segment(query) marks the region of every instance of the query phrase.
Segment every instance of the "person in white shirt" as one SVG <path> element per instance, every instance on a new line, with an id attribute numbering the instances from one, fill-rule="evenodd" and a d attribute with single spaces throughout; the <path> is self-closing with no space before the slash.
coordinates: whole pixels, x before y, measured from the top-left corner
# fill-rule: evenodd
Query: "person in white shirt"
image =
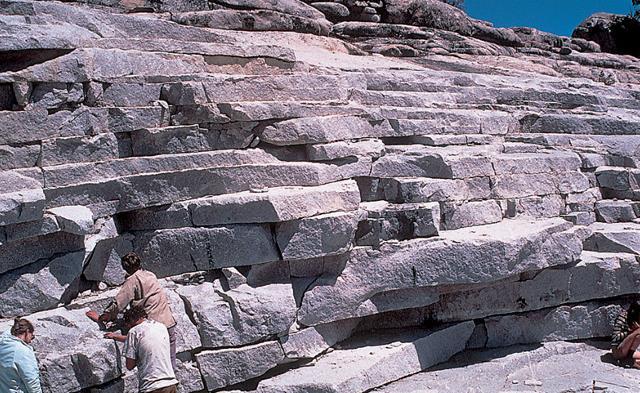
<path id="1" fill-rule="evenodd" d="M 127 369 L 131 370 L 138 366 L 139 393 L 176 393 L 178 382 L 175 377 L 171 361 L 170 345 L 168 331 L 165 325 L 147 318 L 146 312 L 142 306 L 136 306 L 128 309 L 124 314 L 124 322 L 129 331 L 126 337 L 116 333 L 107 333 L 104 337 L 124 342 L 124 353 Z"/>

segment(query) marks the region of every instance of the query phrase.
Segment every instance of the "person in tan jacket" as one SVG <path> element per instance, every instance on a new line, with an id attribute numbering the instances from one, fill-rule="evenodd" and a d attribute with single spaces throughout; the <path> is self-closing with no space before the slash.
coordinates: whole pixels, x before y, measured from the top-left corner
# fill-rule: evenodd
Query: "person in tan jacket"
<path id="1" fill-rule="evenodd" d="M 150 319 L 163 324 L 167 327 L 170 341 L 171 364 L 176 368 L 176 322 L 172 314 L 167 296 L 154 273 L 142 269 L 140 257 L 136 253 L 131 252 L 122 257 L 121 263 L 128 276 L 111 304 L 99 315 L 95 310 L 90 310 L 86 314 L 89 318 L 97 322 L 106 322 L 116 320 L 117 316 L 128 307 L 142 307 Z"/>

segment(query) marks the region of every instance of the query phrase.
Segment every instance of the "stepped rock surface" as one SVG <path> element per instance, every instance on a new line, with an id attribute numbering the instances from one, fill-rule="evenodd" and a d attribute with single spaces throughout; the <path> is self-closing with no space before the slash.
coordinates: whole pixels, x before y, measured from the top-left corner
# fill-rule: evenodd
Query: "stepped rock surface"
<path id="1" fill-rule="evenodd" d="M 65 1 L 0 0 L 0 330 L 7 330 L 15 316 L 25 316 L 36 324 L 35 348 L 45 393 L 138 391 L 135 373 L 124 370 L 121 348 L 83 314 L 89 309 L 103 310 L 125 279 L 119 258 L 134 250 L 165 287 L 177 323 L 179 392 L 427 392 L 472 391 L 590 391 L 603 380 L 638 390 L 633 372 L 602 362 L 603 346 L 619 310 L 638 298 L 640 278 L 640 58 L 621 54 L 585 32 L 563 37 L 529 28 L 496 28 L 438 0 L 333 1 L 195 0 L 87 0 Z M 568 379 L 557 369 L 575 371 Z"/>

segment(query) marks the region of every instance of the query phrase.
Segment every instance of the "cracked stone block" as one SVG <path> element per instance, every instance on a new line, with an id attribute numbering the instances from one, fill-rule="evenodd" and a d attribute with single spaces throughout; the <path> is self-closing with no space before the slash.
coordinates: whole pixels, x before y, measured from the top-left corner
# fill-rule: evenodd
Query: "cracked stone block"
<path id="1" fill-rule="evenodd" d="M 78 280 L 82 272 L 84 256 L 84 251 L 78 251 L 47 260 L 41 260 L 10 272 L 0 275 L 0 317 L 6 318 L 22 316 L 57 307 L 61 303 L 70 301 L 78 290 Z"/>
<path id="2" fill-rule="evenodd" d="M 91 210 L 83 206 L 63 206 L 65 207 L 52 208 L 47 211 L 55 216 L 62 231 L 78 235 L 84 235 L 89 234 L 92 230 L 94 222 Z"/>
<path id="3" fill-rule="evenodd" d="M 437 239 L 417 239 L 383 245 L 378 251 L 360 247 L 352 250 L 345 268 L 339 276 L 324 276 L 318 279 L 305 294 L 298 312 L 298 321 L 304 325 L 311 326 L 336 320 L 378 313 L 374 295 L 388 293 L 385 305 L 393 305 L 394 290 L 452 284 L 474 284 L 487 283 L 528 271 L 534 271 L 553 266 L 563 265 L 577 260 L 582 250 L 582 240 L 576 233 L 569 231 L 571 224 L 560 218 L 542 220 L 504 220 L 500 223 L 441 232 Z M 402 308 L 409 308 L 411 299 L 419 306 L 426 306 L 422 298 L 409 296 L 402 304 Z"/>
<path id="4" fill-rule="evenodd" d="M 308 259 L 323 256 L 342 254 L 350 248 L 357 226 L 357 216 L 353 213 L 338 212 L 320 215 L 299 220 L 285 222 L 277 225 L 276 230 L 276 240 L 283 259 L 290 260 Z"/>
<path id="5" fill-rule="evenodd" d="M 235 384 L 262 375 L 283 361 L 285 358 L 282 348 L 277 341 L 271 341 L 238 348 L 233 348 L 210 351 L 203 351 L 195 356 L 204 379 L 206 386 L 209 391 L 219 389 L 226 386 Z"/>
<path id="6" fill-rule="evenodd" d="M 218 282 L 211 283 L 207 282 L 197 286 L 180 286 L 175 290 L 184 300 L 187 310 L 192 313 L 202 340 L 202 348 L 213 348 L 246 345 L 261 341 L 275 335 L 286 333 L 295 319 L 296 305 L 291 284 L 272 284 L 253 288 L 247 285 L 242 285 L 234 289 L 224 291 Z"/>
<path id="7" fill-rule="evenodd" d="M 524 314 L 516 314 L 485 319 L 485 324 L 487 331 L 487 347 L 498 347 L 518 344 L 537 343 L 545 341 L 576 340 L 597 337 L 611 337 L 613 323 L 621 308 L 619 305 L 606 302 L 591 302 L 575 305 L 570 305 L 549 309 L 545 309 Z"/>

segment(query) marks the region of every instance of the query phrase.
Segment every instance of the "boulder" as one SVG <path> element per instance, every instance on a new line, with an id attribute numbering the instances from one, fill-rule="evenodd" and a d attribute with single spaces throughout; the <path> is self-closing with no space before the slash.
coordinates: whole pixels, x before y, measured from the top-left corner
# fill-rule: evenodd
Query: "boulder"
<path id="1" fill-rule="evenodd" d="M 287 360 L 293 360 L 314 358 L 338 343 L 350 337 L 359 323 L 359 319 L 348 319 L 311 327 L 291 331 L 286 335 L 279 338 L 282 347 Z"/>
<path id="2" fill-rule="evenodd" d="M 640 44 L 632 38 L 640 35 L 640 22 L 630 16 L 605 13 L 595 13 L 579 24 L 572 33 L 572 37 L 596 42 L 604 52 L 630 55 L 640 57 Z"/>
<path id="3" fill-rule="evenodd" d="M 634 223 L 596 223 L 588 227 L 594 232 L 591 236 L 585 240 L 584 246 L 586 250 L 602 252 L 615 252 L 640 254 L 640 224 Z"/>
<path id="4" fill-rule="evenodd" d="M 356 209 L 360 200 L 357 186 L 354 181 L 350 180 L 314 187 L 281 187 L 223 195 L 194 200 L 187 203 L 194 225 L 215 225 L 231 223 L 252 223 L 289 221 L 336 211 L 350 211 Z"/>
<path id="5" fill-rule="evenodd" d="M 611 297 L 620 297 L 634 293 L 637 280 L 640 279 L 640 265 L 635 255 L 623 253 L 607 253 L 584 251 L 580 256 L 580 260 L 576 265 L 543 270 L 535 274 L 533 278 L 521 281 L 510 281 L 470 289 L 455 288 L 448 292 L 443 287 L 437 302 L 422 309 L 419 314 L 423 316 L 430 315 L 432 319 L 445 322 L 485 318 L 491 316 L 525 312 L 555 307 L 565 304 L 579 303 L 596 299 L 605 299 Z M 597 288 L 593 288 L 592 282 L 600 283 Z"/>
<path id="6" fill-rule="evenodd" d="M 243 285 L 225 292 L 218 282 L 191 286 L 179 286 L 176 290 L 192 313 L 202 340 L 202 348 L 214 348 L 247 345 L 265 340 L 272 336 L 287 332 L 295 319 L 296 306 L 291 285 L 283 284 L 272 284 L 254 288 L 247 285 Z"/>
<path id="7" fill-rule="evenodd" d="M 114 380 L 122 374 L 120 351 L 114 341 L 103 338 L 104 332 L 99 330 L 98 325 L 87 318 L 85 314 L 88 309 L 67 310 L 63 308 L 59 308 L 30 315 L 29 319 L 35 326 L 36 337 L 32 344 L 39 362 L 41 383 L 43 392 L 50 393 L 63 393 L 74 392 Z M 0 324 L 2 331 L 8 330 L 8 323 Z"/>
<path id="8" fill-rule="evenodd" d="M 443 222 L 442 224 L 444 229 L 451 230 L 479 225 L 491 224 L 501 221 L 503 216 L 501 207 L 496 201 L 492 200 L 487 201 L 469 202 L 460 204 L 448 203 L 443 203 Z"/>
<path id="9" fill-rule="evenodd" d="M 361 204 L 361 208 L 366 214 L 366 219 L 359 222 L 356 234 L 356 243 L 361 246 L 368 245 L 376 248 L 380 246 L 381 242 L 393 239 L 404 240 L 419 237 L 437 236 L 440 228 L 440 205 L 434 202 L 428 203 L 390 204 L 384 200 L 376 202 L 365 202 Z"/>
<path id="10" fill-rule="evenodd" d="M 27 238 L 0 246 L 0 274 L 28 265 L 42 259 L 48 259 L 60 253 L 65 253 L 82 250 L 84 249 L 84 244 L 83 237 L 74 234 L 63 232 L 55 232 L 42 236 Z"/>
<path id="11" fill-rule="evenodd" d="M 630 222 L 637 218 L 635 206 L 632 202 L 628 201 L 601 200 L 601 201 L 596 202 L 595 207 L 596 214 L 598 221 L 607 223 L 626 222 Z"/>
<path id="12" fill-rule="evenodd" d="M 47 260 L 41 260 L 31 264 L 0 275 L 0 317 L 6 318 L 22 316 L 57 307 L 61 303 L 70 301 L 78 291 L 78 280 L 82 272 L 84 256 L 84 251 L 77 251 Z"/>
<path id="13" fill-rule="evenodd" d="M 62 231 L 78 235 L 84 235 L 89 234 L 92 230 L 94 222 L 91 210 L 83 206 L 65 206 L 47 210 L 49 213 L 55 216 L 58 223 Z"/>
<path id="14" fill-rule="evenodd" d="M 316 2 L 309 4 L 318 10 L 323 13 L 328 20 L 334 23 L 339 22 L 347 18 L 350 14 L 350 10 L 344 5 L 339 3 L 331 2 Z"/>

